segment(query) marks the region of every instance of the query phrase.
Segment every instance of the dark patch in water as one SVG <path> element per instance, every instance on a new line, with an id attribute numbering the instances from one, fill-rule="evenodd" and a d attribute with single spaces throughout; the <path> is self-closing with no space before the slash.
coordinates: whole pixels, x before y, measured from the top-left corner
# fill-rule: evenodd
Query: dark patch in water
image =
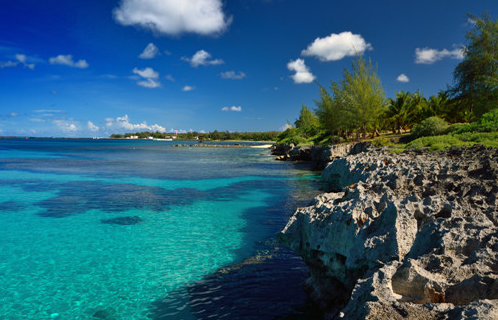
<path id="1" fill-rule="evenodd" d="M 254 256 L 246 259 L 240 263 L 220 269 L 215 273 L 207 276 L 202 280 L 194 284 L 171 293 L 168 297 L 154 302 L 151 309 L 153 320 L 178 319 L 256 319 L 260 320 L 281 319 L 319 319 L 323 316 L 310 303 L 302 288 L 302 284 L 307 276 L 307 268 L 299 257 L 286 248 L 275 248 L 270 253 Z"/>
<path id="2" fill-rule="evenodd" d="M 92 209 L 108 212 L 122 212 L 132 209 L 149 210 L 157 212 L 162 212 L 168 210 L 170 206 L 181 206 L 190 205 L 198 201 L 227 201 L 234 200 L 255 189 L 264 190 L 277 196 L 283 187 L 283 182 L 275 180 L 253 180 L 234 183 L 226 187 L 222 187 L 209 190 L 200 190 L 192 188 L 182 188 L 170 190 L 161 188 L 130 184 L 106 184 L 96 181 L 76 181 L 58 184 L 51 184 L 51 190 L 55 189 L 59 190 L 58 196 L 38 202 L 37 204 L 46 210 L 38 213 L 40 216 L 61 218 L 76 214 L 80 214 Z M 16 182 L 23 188 L 32 189 L 45 189 L 42 182 L 29 181 L 25 185 L 18 181 Z"/>
<path id="3" fill-rule="evenodd" d="M 102 223 L 107 224 L 126 225 L 131 225 L 139 223 L 144 221 L 139 217 L 137 216 L 128 216 L 124 217 L 120 217 L 109 219 L 101 220 Z"/>
<path id="4" fill-rule="evenodd" d="M 18 212 L 24 209 L 25 207 L 25 205 L 23 203 L 15 201 L 9 200 L 10 201 L 0 202 L 0 212 Z"/>
<path id="5" fill-rule="evenodd" d="M 86 204 L 87 202 L 85 198 L 78 196 L 64 195 L 49 199 L 36 203 L 40 206 L 46 209 L 46 210 L 42 212 L 38 212 L 38 215 L 45 217 L 63 218 L 72 215 L 86 212 L 87 209 Z"/>
<path id="6" fill-rule="evenodd" d="M 190 188 L 184 188 L 172 190 L 168 190 L 157 187 L 152 187 L 129 184 L 104 184 L 97 182 L 86 182 L 77 181 L 59 185 L 59 196 L 36 203 L 46 210 L 38 214 L 45 217 L 65 217 L 70 215 L 83 213 L 88 210 L 95 209 L 107 212 L 120 212 L 132 209 L 153 210 L 151 211 L 159 212 L 167 210 L 169 206 L 179 206 L 191 204 L 198 200 L 208 199 L 213 200 L 209 192 Z"/>
<path id="7" fill-rule="evenodd" d="M 112 320 L 116 320 L 116 318 L 114 316 L 115 312 L 109 309 L 104 309 L 96 311 L 93 315 L 92 318 L 93 319 L 99 319 Z"/>
<path id="8" fill-rule="evenodd" d="M 8 201 L 0 202 L 0 212 L 18 212 L 24 209 L 25 207 L 24 203 L 16 201 L 10 200 Z"/>

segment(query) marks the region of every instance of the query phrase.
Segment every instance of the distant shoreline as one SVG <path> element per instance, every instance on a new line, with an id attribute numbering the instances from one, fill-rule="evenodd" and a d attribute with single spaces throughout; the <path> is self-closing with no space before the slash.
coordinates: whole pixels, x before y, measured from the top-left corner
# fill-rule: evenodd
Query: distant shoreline
<path id="1" fill-rule="evenodd" d="M 78 140 L 118 140 L 147 141 L 166 141 L 170 142 L 179 141 L 194 141 L 199 142 L 195 139 L 167 140 L 169 139 L 134 139 L 120 138 L 98 137 L 43 137 L 21 136 L 0 136 L 0 139 L 27 139 L 25 140 L 34 139 L 55 139 Z M 207 140 L 203 142 L 232 142 L 237 143 L 235 142 L 254 143 L 265 143 L 269 145 L 275 144 L 275 141 L 264 141 L 242 140 Z"/>

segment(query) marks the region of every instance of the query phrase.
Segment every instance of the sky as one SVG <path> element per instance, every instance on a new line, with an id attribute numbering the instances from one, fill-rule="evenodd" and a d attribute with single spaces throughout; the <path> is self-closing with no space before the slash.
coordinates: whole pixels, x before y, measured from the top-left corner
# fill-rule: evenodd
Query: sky
<path id="1" fill-rule="evenodd" d="M 463 57 L 461 49 L 466 42 L 465 33 L 474 26 L 466 13 L 479 16 L 488 11 L 494 20 L 498 14 L 498 0 L 341 1 L 331 0 L 224 0 L 17 0 L 1 2 L 0 11 L 0 136 L 106 137 L 114 133 L 145 131 L 178 132 L 240 131 L 279 131 L 295 121 L 303 104 L 313 109 L 319 96 L 319 85 L 329 87 L 331 81 L 340 81 L 345 67 L 349 69 L 357 53 L 375 64 L 387 97 L 394 97 L 397 91 L 419 91 L 427 97 L 453 84 L 453 70 Z"/>

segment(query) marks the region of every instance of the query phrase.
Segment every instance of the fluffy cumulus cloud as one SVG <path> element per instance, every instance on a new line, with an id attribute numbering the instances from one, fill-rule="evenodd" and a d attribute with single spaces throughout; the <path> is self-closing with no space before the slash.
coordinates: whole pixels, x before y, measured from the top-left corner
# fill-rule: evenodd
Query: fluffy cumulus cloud
<path id="1" fill-rule="evenodd" d="M 309 83 L 313 82 L 316 77 L 310 72 L 303 59 L 297 59 L 293 61 L 290 61 L 287 65 L 288 70 L 295 72 L 295 74 L 291 76 L 295 83 L 299 84 L 302 83 Z"/>
<path id="2" fill-rule="evenodd" d="M 447 49 L 439 50 L 426 47 L 427 48 L 416 48 L 415 53 L 415 64 L 432 64 L 444 58 L 459 59 L 463 59 L 464 55 L 463 48 L 455 48 L 451 51 Z"/>
<path id="3" fill-rule="evenodd" d="M 182 60 L 190 62 L 191 66 L 196 67 L 200 65 L 204 66 L 215 65 L 219 65 L 224 63 L 225 62 L 221 59 L 211 59 L 212 55 L 204 50 L 199 50 L 191 57 L 193 58 L 182 57 Z"/>
<path id="4" fill-rule="evenodd" d="M 184 0 L 180 1 L 176 0 L 122 0 L 119 6 L 113 12 L 115 20 L 119 23 L 126 26 L 139 26 L 160 34 L 177 35 L 184 33 L 195 33 L 203 35 L 208 35 L 219 34 L 225 31 L 230 23 L 231 19 L 226 17 L 223 11 L 223 4 L 221 0 Z"/>
<path id="5" fill-rule="evenodd" d="M 354 34 L 350 31 L 346 31 L 338 34 L 331 33 L 331 35 L 323 38 L 317 38 L 306 49 L 302 51 L 302 56 L 312 56 L 316 57 L 322 61 L 334 61 L 342 59 L 347 56 L 353 56 L 364 53 L 367 50 L 373 50 L 372 45 L 366 42 L 362 36 L 358 34 Z"/>
<path id="6" fill-rule="evenodd" d="M 235 112 L 240 112 L 242 111 L 242 107 L 240 106 L 232 106 L 230 107 L 226 106 L 221 109 L 221 111 L 226 112 L 232 111 Z"/>
<path id="7" fill-rule="evenodd" d="M 159 55 L 159 49 L 153 43 L 149 43 L 143 51 L 139 56 L 139 58 L 144 59 L 151 59 Z"/>
<path id="8" fill-rule="evenodd" d="M 74 61 L 72 55 L 57 55 L 59 56 L 49 58 L 49 61 L 51 64 L 64 65 L 72 67 L 84 69 L 89 67 L 89 65 L 86 60 L 81 59 L 77 61 Z"/>
<path id="9" fill-rule="evenodd" d="M 244 72 L 240 72 L 236 73 L 236 72 L 232 70 L 233 71 L 228 71 L 220 73 L 220 76 L 224 79 L 229 79 L 238 80 L 242 79 L 246 77 L 246 75 Z"/>
<path id="10" fill-rule="evenodd" d="M 155 131 L 166 132 L 165 128 L 157 124 L 149 126 L 144 120 L 142 123 L 134 124 L 130 122 L 128 115 L 122 117 L 112 118 L 105 118 L 106 123 L 106 127 L 111 130 L 117 130 L 140 131 Z"/>
<path id="11" fill-rule="evenodd" d="M 93 132 L 95 132 L 99 131 L 99 127 L 95 125 L 95 124 L 90 121 L 88 121 L 87 124 L 88 129 Z"/>
<path id="12" fill-rule="evenodd" d="M 145 78 L 158 79 L 159 75 L 160 74 L 148 66 L 147 68 L 146 68 L 142 70 L 135 68 L 131 71 L 141 77 Z"/>
<path id="13" fill-rule="evenodd" d="M 131 71 L 135 74 L 136 74 L 142 78 L 144 79 L 142 80 L 137 82 L 138 85 L 148 88 L 156 88 L 161 87 L 161 83 L 157 80 L 159 77 L 159 73 L 149 67 L 142 69 L 135 68 Z"/>
<path id="14" fill-rule="evenodd" d="M 61 119 L 53 119 L 49 121 L 53 123 L 63 132 L 66 133 L 73 133 L 79 130 L 79 129 L 75 123 L 75 122 L 71 120 Z"/>
<path id="15" fill-rule="evenodd" d="M 399 82 L 401 82 L 405 83 L 409 82 L 409 79 L 407 75 L 406 77 L 406 75 L 402 73 L 402 74 L 399 75 L 396 80 Z"/>
<path id="16" fill-rule="evenodd" d="M 182 91 L 186 92 L 191 91 L 195 89 L 195 87 L 186 85 L 186 87 L 185 85 L 182 89 Z"/>

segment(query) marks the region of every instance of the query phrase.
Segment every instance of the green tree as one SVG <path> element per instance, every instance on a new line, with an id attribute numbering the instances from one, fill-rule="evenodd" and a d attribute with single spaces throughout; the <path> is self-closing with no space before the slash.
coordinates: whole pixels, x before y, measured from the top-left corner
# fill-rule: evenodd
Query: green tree
<path id="1" fill-rule="evenodd" d="M 430 112 L 428 110 L 428 101 L 420 91 L 412 93 L 409 101 L 410 105 L 409 107 L 410 111 L 407 120 L 407 125 L 411 127 L 413 125 L 419 123 L 430 116 Z"/>
<path id="2" fill-rule="evenodd" d="M 343 79 L 337 84 L 332 86 L 336 100 L 341 106 L 342 112 L 347 115 L 348 122 L 356 126 L 359 133 L 360 129 L 366 139 L 367 128 L 371 130 L 374 134 L 380 126 L 381 117 L 385 108 L 385 93 L 380 80 L 376 72 L 377 67 L 372 66 L 371 59 L 367 63 L 362 57 L 358 55 L 356 60 L 352 64 L 352 71 L 345 69 L 343 73 Z"/>
<path id="3" fill-rule="evenodd" d="M 387 108 L 385 113 L 386 119 L 392 129 L 393 133 L 401 134 L 401 129 L 407 125 L 411 116 L 410 113 L 412 104 L 411 101 L 412 97 L 409 92 L 396 92 L 396 99 L 389 98 L 388 101 Z"/>
<path id="4" fill-rule="evenodd" d="M 427 100 L 426 107 L 424 111 L 425 113 L 424 117 L 427 118 L 435 116 L 447 119 L 449 116 L 449 111 L 450 101 L 449 97 L 448 92 L 444 91 L 440 91 L 437 95 L 431 95 Z"/>
<path id="5" fill-rule="evenodd" d="M 463 49 L 464 57 L 463 61 L 458 64 L 454 71 L 454 77 L 455 83 L 451 90 L 456 102 L 455 106 L 458 108 L 458 116 L 463 120 L 472 120 L 468 117 L 478 118 L 483 114 L 497 106 L 498 98 L 498 22 L 495 20 L 492 21 L 488 13 L 484 13 L 481 18 L 468 13 L 469 20 L 473 21 L 474 28 L 468 32 L 466 36 L 468 43 Z"/>
<path id="6" fill-rule="evenodd" d="M 333 136 L 338 135 L 340 136 L 346 126 L 346 117 L 342 111 L 338 102 L 324 87 L 320 86 L 320 99 L 315 101 L 316 106 L 315 113 L 318 118 L 320 126 L 329 134 Z M 332 92 L 335 85 L 332 81 L 332 87 L 331 85 Z"/>
<path id="7" fill-rule="evenodd" d="M 311 110 L 303 104 L 300 113 L 299 118 L 295 122 L 295 126 L 304 138 L 308 138 L 318 133 L 318 128 L 319 124 L 318 117 L 314 114 L 312 110 Z"/>

